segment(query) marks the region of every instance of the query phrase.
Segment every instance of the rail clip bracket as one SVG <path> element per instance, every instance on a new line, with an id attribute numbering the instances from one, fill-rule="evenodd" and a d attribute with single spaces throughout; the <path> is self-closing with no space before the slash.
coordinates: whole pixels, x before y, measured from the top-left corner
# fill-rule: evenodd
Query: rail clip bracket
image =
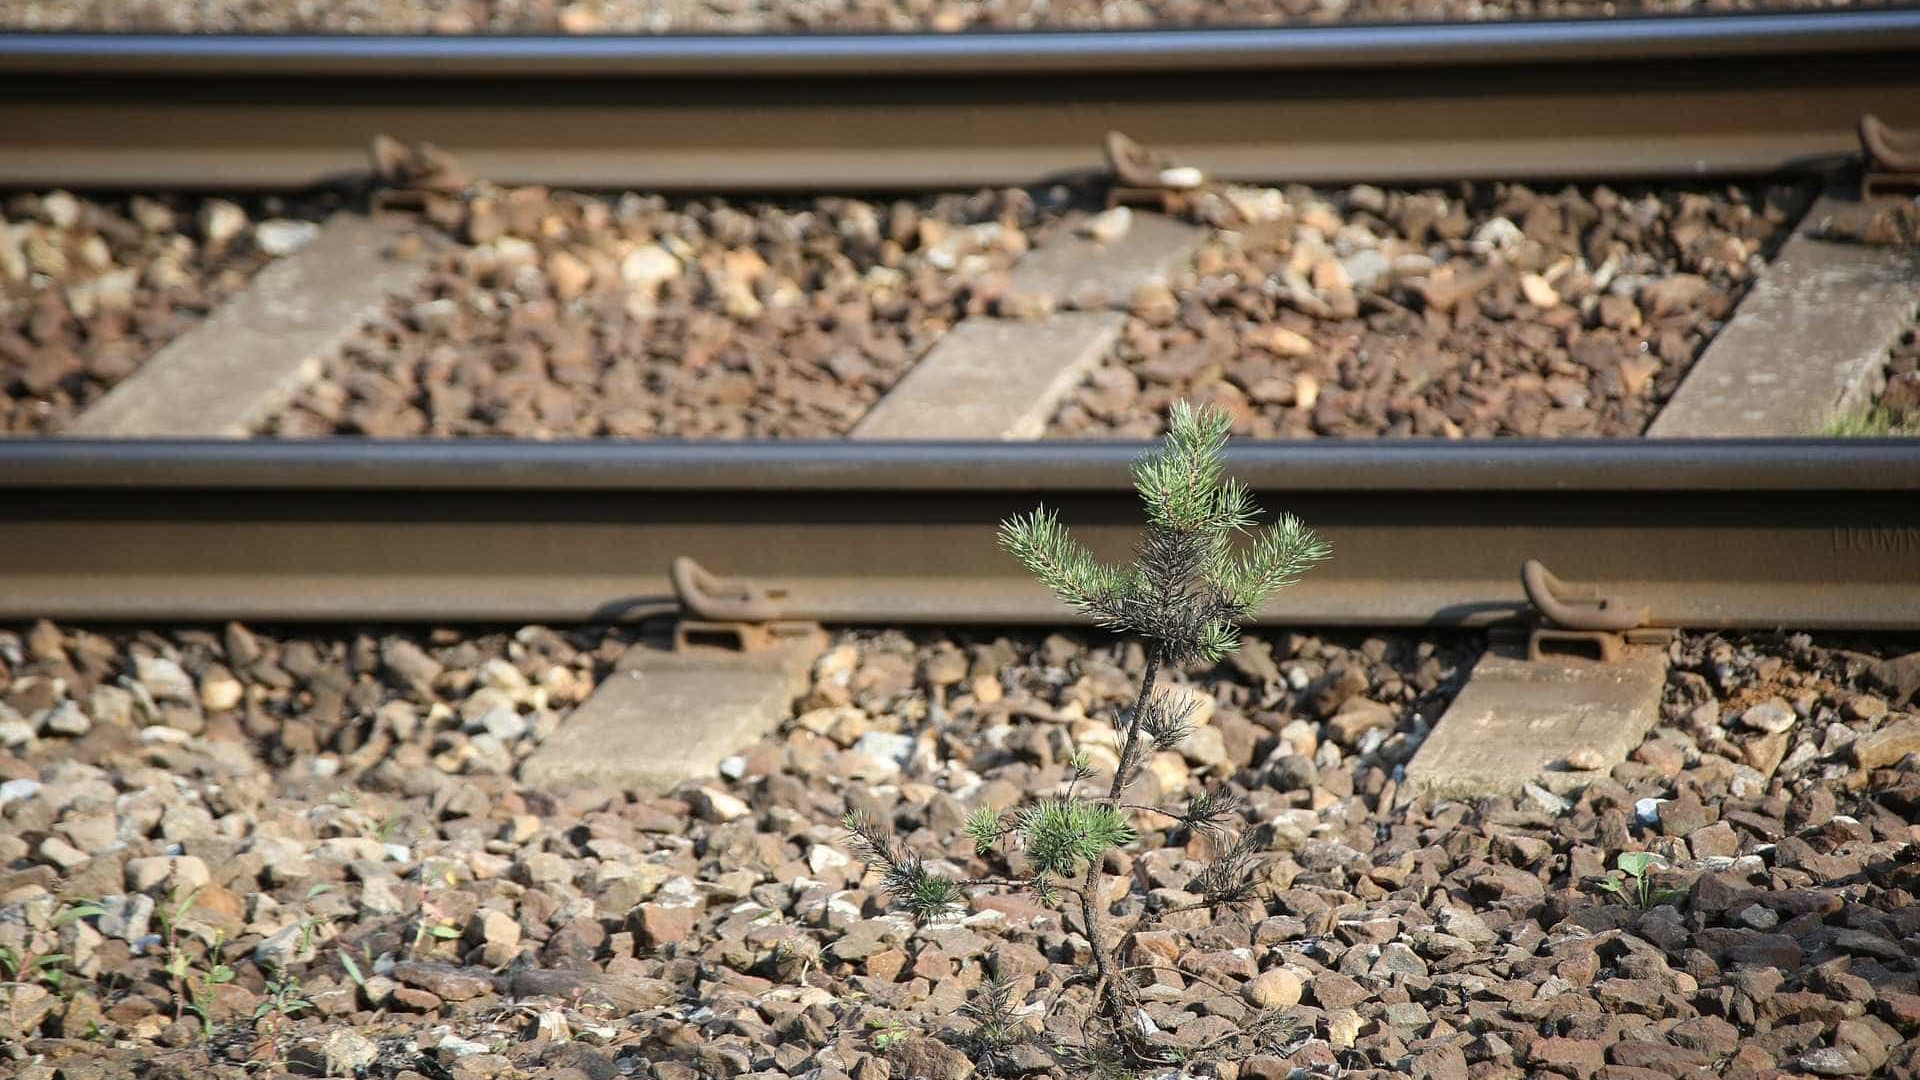
<path id="1" fill-rule="evenodd" d="M 1522 586 L 1536 615 L 1528 637 L 1527 657 L 1535 662 L 1551 656 L 1588 655 L 1606 664 L 1619 661 L 1626 644 L 1663 645 L 1672 640 L 1674 630 L 1646 626 L 1650 614 L 1645 606 L 1634 607 L 1619 598 L 1600 595 L 1596 589 L 1570 584 L 1553 575 L 1540 560 L 1528 560 L 1521 569 Z"/>
<path id="2" fill-rule="evenodd" d="M 1104 149 L 1113 182 L 1108 194 L 1108 206 L 1137 205 L 1157 207 L 1162 213 L 1175 214 L 1184 212 L 1194 193 L 1206 183 L 1206 177 L 1196 168 L 1178 166 L 1168 157 L 1142 146 L 1121 132 L 1111 130 L 1106 137 Z"/>
<path id="3" fill-rule="evenodd" d="M 1859 121 L 1858 134 L 1862 150 L 1861 196 L 1863 201 L 1890 190 L 1909 191 L 1920 189 L 1920 131 L 1893 128 L 1872 114 L 1864 114 Z"/>
<path id="4" fill-rule="evenodd" d="M 744 579 L 721 578 L 711 573 L 690 556 L 678 556 L 671 565 L 670 579 L 683 614 L 674 629 L 674 647 L 677 652 L 702 647 L 722 647 L 738 652 L 759 652 L 777 647 L 783 643 L 817 634 L 821 628 L 814 621 L 785 619 L 779 601 L 786 596 L 783 590 L 771 589 Z"/>

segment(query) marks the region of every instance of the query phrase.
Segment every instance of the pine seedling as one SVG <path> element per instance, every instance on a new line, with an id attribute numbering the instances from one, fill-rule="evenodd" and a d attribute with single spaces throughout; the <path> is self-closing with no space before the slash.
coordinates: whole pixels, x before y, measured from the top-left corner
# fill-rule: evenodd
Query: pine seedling
<path id="1" fill-rule="evenodd" d="M 1177 811 L 1127 803 L 1123 798 L 1153 752 L 1175 748 L 1192 733 L 1192 698 L 1156 691 L 1157 673 L 1162 666 L 1218 663 L 1239 646 L 1239 628 L 1274 591 L 1294 583 L 1330 550 L 1298 520 L 1285 514 L 1266 526 L 1248 488 L 1225 474 L 1223 456 L 1231 421 L 1222 413 L 1175 404 L 1164 443 L 1138 460 L 1131 471 L 1148 519 L 1131 564 L 1104 563 L 1075 539 L 1045 506 L 1002 523 L 999 540 L 1048 590 L 1103 628 L 1142 639 L 1148 659 L 1137 695 L 1117 719 L 1117 767 L 1104 795 L 1079 793 L 1096 772 L 1083 754 L 1070 761 L 1065 794 L 1039 797 L 1006 813 L 980 807 L 965 822 L 965 832 L 983 859 L 1003 845 L 1017 845 L 1026 856 L 1024 877 L 959 880 L 936 873 L 894 840 L 882 821 L 856 811 L 845 820 L 854 846 L 894 902 L 919 921 L 957 912 L 972 887 L 996 886 L 1026 891 L 1045 904 L 1067 894 L 1078 901 L 1093 960 L 1096 1017 L 1111 1036 L 1108 1048 L 1081 1047 L 1099 1057 L 1117 1046 L 1140 1062 L 1159 1061 L 1137 1033 L 1131 982 L 1106 934 L 1101 867 L 1107 853 L 1135 841 L 1134 813 L 1156 814 L 1177 828 L 1207 836 L 1215 854 L 1190 883 L 1202 906 L 1232 905 L 1251 898 L 1257 885 L 1259 840 L 1229 828 L 1239 811 L 1230 796 L 1205 791 Z"/>

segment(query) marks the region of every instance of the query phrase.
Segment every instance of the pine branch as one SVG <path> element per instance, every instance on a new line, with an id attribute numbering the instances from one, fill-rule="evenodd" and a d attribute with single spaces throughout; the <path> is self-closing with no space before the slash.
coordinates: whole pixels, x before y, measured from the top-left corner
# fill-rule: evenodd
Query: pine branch
<path id="1" fill-rule="evenodd" d="M 1041 799 L 1020 812 L 1018 827 L 1026 855 L 1039 875 L 1071 877 L 1084 865 L 1097 861 L 1110 849 L 1132 842 L 1136 835 L 1124 815 L 1111 805 L 1079 799 Z"/>
<path id="2" fill-rule="evenodd" d="M 1254 543 L 1217 570 L 1225 595 L 1238 610 L 1237 614 L 1242 617 L 1250 613 L 1272 593 L 1296 583 L 1309 569 L 1330 556 L 1331 548 L 1292 515 L 1282 514 L 1278 520 L 1258 533 Z"/>
<path id="3" fill-rule="evenodd" d="M 1188 891 L 1199 893 L 1203 898 L 1200 906 L 1215 907 L 1238 903 L 1251 897 L 1258 886 L 1254 876 L 1257 868 L 1256 856 L 1262 845 L 1257 832 L 1247 832 L 1231 840 L 1216 840 L 1213 858 L 1192 880 Z"/>
<path id="4" fill-rule="evenodd" d="M 999 544 L 1015 556 L 1040 582 L 1062 600 L 1109 628 L 1124 628 L 1125 620 L 1121 600 L 1127 594 L 1130 572 L 1101 563 L 1061 525 L 1055 513 L 1042 506 L 1026 517 L 1017 516 L 1002 523 L 999 533 Z"/>
<path id="5" fill-rule="evenodd" d="M 923 923 L 953 914 L 965 900 L 959 882 L 928 870 L 921 859 L 897 843 L 887 827 L 866 810 L 851 810 L 842 820 L 849 833 L 847 841 L 863 859 L 870 873 L 877 869 L 881 875 L 881 890 L 890 896 L 918 922 Z"/>
<path id="6" fill-rule="evenodd" d="M 1161 692 L 1144 704 L 1139 721 L 1140 728 L 1160 750 L 1174 749 L 1193 732 L 1191 718 L 1198 706 L 1198 701 L 1190 694 L 1173 695 Z"/>
<path id="7" fill-rule="evenodd" d="M 976 856 L 983 858 L 988 855 L 1006 830 L 999 813 L 990 807 L 984 805 L 975 809 L 969 816 L 965 824 L 965 831 L 974 844 Z"/>
<path id="8" fill-rule="evenodd" d="M 1225 413 L 1215 410 L 1197 410 L 1182 400 L 1171 406 L 1166 441 L 1135 464 L 1132 474 L 1151 523 L 1174 530 L 1200 530 L 1206 528 L 1219 512 L 1216 490 L 1223 470 L 1222 458 L 1232 421 Z"/>
<path id="9" fill-rule="evenodd" d="M 1225 829 L 1225 820 L 1240 811 L 1243 802 L 1238 795 L 1230 791 L 1211 790 L 1199 794 L 1190 800 L 1186 811 L 1177 817 L 1183 827 L 1193 832 L 1206 832 L 1217 833 Z"/>

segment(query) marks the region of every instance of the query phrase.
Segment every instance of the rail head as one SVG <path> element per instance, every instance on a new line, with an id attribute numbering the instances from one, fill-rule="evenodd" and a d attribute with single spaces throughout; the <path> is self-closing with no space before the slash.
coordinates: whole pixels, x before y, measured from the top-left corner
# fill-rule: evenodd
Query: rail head
<path id="1" fill-rule="evenodd" d="M 1111 491 L 1129 487 L 1128 464 L 1150 445 L 1144 442 L 641 442 L 389 441 L 341 438 L 311 441 L 0 439 L 0 491 L 155 489 L 192 490 L 430 491 L 681 490 L 742 491 Z M 1642 491 L 1652 494 L 1729 491 L 1920 493 L 1920 439 L 1755 439 L 1751 440 L 1498 440 L 1463 442 L 1390 440 L 1240 442 L 1229 451 L 1234 472 L 1259 490 L 1345 493 L 1431 491 L 1525 492 Z"/>
<path id="2" fill-rule="evenodd" d="M 0 33 L 0 75 L 247 77 L 403 76 L 409 80 L 501 77 L 598 78 L 702 78 L 945 76 L 1194 71 L 1288 71 L 1578 62 L 1696 60 L 1920 50 L 1920 7 L 1588 19 L 1217 28 L 938 33 L 541 36 L 525 35 L 409 35 Z"/>

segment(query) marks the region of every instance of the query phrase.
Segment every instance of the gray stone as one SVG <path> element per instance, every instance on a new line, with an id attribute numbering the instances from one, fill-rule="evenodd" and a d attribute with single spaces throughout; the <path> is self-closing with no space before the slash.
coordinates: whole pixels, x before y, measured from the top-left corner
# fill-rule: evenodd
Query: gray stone
<path id="1" fill-rule="evenodd" d="M 1740 715 L 1740 723 L 1751 729 L 1768 733 L 1779 733 L 1791 730 L 1798 721 L 1798 716 L 1787 702 L 1777 697 L 1769 699 L 1747 709 Z"/>
<path id="2" fill-rule="evenodd" d="M 198 700 L 193 680 L 176 662 L 164 657 L 135 656 L 136 677 L 156 701 L 167 702 L 192 703 Z"/>
<path id="3" fill-rule="evenodd" d="M 254 230 L 254 241 L 261 251 L 277 258 L 298 252 L 312 242 L 320 234 L 320 225 L 310 221 L 279 219 L 273 219 L 259 223 Z"/>
<path id="4" fill-rule="evenodd" d="M 252 954 L 253 961 L 262 967 L 282 971 L 288 970 L 294 965 L 310 961 L 314 955 L 314 935 L 297 922 L 280 930 L 261 941 L 255 948 Z"/>
<path id="5" fill-rule="evenodd" d="M 914 739 L 909 735 L 885 732 L 869 732 L 860 736 L 851 748 L 854 753 L 861 755 L 878 764 L 889 774 L 896 773 L 910 760 L 914 747 Z"/>
<path id="6" fill-rule="evenodd" d="M 339 1028 L 332 1032 L 323 1043 L 322 1051 L 325 1072 L 328 1077 L 353 1077 L 377 1059 L 379 1052 L 377 1045 L 351 1028 Z"/>
<path id="7" fill-rule="evenodd" d="M 44 734 L 74 737 L 84 735 L 92 728 L 92 720 L 72 701 L 62 701 L 50 708 L 41 720 L 40 727 Z"/>
<path id="8" fill-rule="evenodd" d="M 1067 296 L 1078 291 L 1095 290 L 1122 303 L 1143 285 L 1168 284 L 1177 268 L 1186 263 L 1208 232 L 1160 214 L 1131 213 L 1130 223 L 1124 237 L 1109 245 L 1083 238 L 1061 238 L 1037 248 L 1021 259 L 1009 276 L 1009 290 L 1015 293 Z"/>
<path id="9" fill-rule="evenodd" d="M 153 898 L 141 893 L 106 896 L 100 902 L 105 911 L 97 918 L 96 927 L 103 935 L 130 943 L 136 942 L 148 935 L 155 906 Z"/>
<path id="10" fill-rule="evenodd" d="M 1442 930 L 1451 935 L 1465 940 L 1481 948 L 1491 946 L 1498 938 L 1479 916 L 1464 908 L 1446 908 L 1441 912 L 1438 923 Z"/>
<path id="11" fill-rule="evenodd" d="M 1391 261 L 1376 249 L 1362 249 L 1340 259 L 1340 263 L 1355 288 L 1363 290 L 1374 288 L 1391 270 Z"/>
<path id="12" fill-rule="evenodd" d="M 42 784 L 36 780 L 21 778 L 0 783 L 0 808 L 13 801 L 23 801 L 32 798 L 40 792 Z"/>

